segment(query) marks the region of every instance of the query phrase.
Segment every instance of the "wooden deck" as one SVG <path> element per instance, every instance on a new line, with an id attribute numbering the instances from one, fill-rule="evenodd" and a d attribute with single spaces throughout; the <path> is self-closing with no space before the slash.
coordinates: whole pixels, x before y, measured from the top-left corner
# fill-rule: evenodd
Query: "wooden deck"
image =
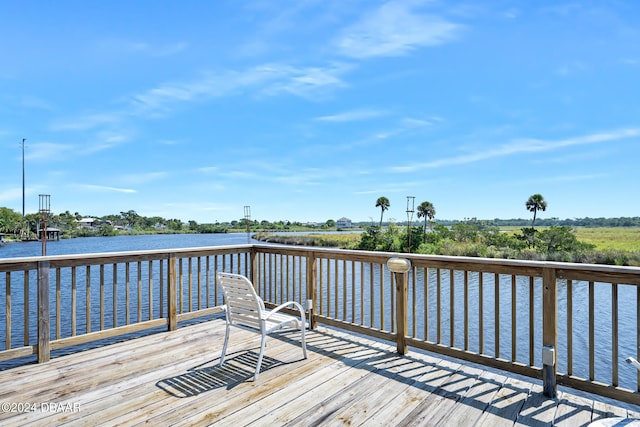
<path id="1" fill-rule="evenodd" d="M 332 329 L 320 328 L 308 333 L 309 358 L 302 361 L 298 332 L 270 336 L 260 378 L 255 384 L 252 377 L 257 355 L 258 335 L 236 330 L 230 341 L 230 355 L 224 367 L 217 366 L 225 327 L 222 318 L 210 321 L 53 359 L 45 364 L 24 366 L 0 372 L 0 425 L 142 425 L 266 425 L 372 425 L 376 426 L 407 425 L 557 425 L 580 426 L 599 418 L 617 416 L 638 416 L 637 409 L 562 392 L 556 400 L 544 399 L 539 383 L 414 351 L 401 358 L 395 352 L 395 346 Z"/>

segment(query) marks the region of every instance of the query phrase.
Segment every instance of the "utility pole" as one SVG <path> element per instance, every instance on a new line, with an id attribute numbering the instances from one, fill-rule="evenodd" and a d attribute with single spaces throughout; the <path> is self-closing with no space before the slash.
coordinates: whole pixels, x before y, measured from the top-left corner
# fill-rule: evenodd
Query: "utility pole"
<path id="1" fill-rule="evenodd" d="M 251 206 L 248 205 L 244 206 L 244 214 L 246 227 L 247 233 L 247 243 L 250 244 L 250 239 L 251 241 L 250 234 L 250 228 L 251 214 L 250 207 Z"/>
<path id="2" fill-rule="evenodd" d="M 407 196 L 407 209 L 406 209 L 408 224 L 407 232 L 408 236 L 407 251 L 409 253 L 411 253 L 411 222 L 413 217 L 414 209 L 415 196 Z"/>
<path id="3" fill-rule="evenodd" d="M 26 139 L 27 138 L 23 138 L 22 141 L 21 145 L 22 151 L 22 215 L 24 221 L 25 215 L 25 170 L 24 147 Z"/>
<path id="4" fill-rule="evenodd" d="M 39 197 L 39 210 L 41 218 L 41 229 L 42 237 L 41 235 L 42 247 L 42 256 L 46 256 L 47 227 L 47 222 L 50 212 L 50 195 L 40 194 Z"/>

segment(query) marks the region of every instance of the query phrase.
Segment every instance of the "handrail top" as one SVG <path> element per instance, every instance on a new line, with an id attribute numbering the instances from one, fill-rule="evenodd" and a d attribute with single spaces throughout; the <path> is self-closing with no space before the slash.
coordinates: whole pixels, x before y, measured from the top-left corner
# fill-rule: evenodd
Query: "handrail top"
<path id="1" fill-rule="evenodd" d="M 0 265 L 22 264 L 46 261 L 54 262 L 58 261 L 89 260 L 150 256 L 165 254 L 186 255 L 200 252 L 256 250 L 261 252 L 280 251 L 304 253 L 317 257 L 325 257 L 338 254 L 343 258 L 361 261 L 377 261 L 384 264 L 390 258 L 400 256 L 410 260 L 415 267 L 420 267 L 424 264 L 433 263 L 453 264 L 454 270 L 456 263 L 462 267 L 469 264 L 491 267 L 513 267 L 517 268 L 550 269 L 569 271 L 591 271 L 601 273 L 609 273 L 628 274 L 640 277 L 640 267 L 626 266 L 617 266 L 601 264 L 590 264 L 548 261 L 525 260 L 460 256 L 436 255 L 385 252 L 302 246 L 295 246 L 275 244 L 241 244 L 237 245 L 225 245 L 179 248 L 77 254 L 6 258 L 0 258 Z"/>
<path id="2" fill-rule="evenodd" d="M 50 255 L 44 256 L 0 258 L 0 264 L 28 263 L 49 261 L 109 258 L 117 258 L 135 256 L 143 256 L 165 254 L 180 254 L 196 252 L 202 252 L 216 250 L 222 250 L 249 249 L 254 245 L 244 244 L 238 245 L 225 245 L 194 247 L 143 250 L 104 252 L 73 254 Z"/>

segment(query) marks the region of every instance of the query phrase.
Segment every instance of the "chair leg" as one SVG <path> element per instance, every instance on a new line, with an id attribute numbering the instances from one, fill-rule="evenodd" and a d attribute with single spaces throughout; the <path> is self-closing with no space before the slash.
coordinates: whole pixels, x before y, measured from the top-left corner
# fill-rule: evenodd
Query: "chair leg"
<path id="1" fill-rule="evenodd" d="M 224 362 L 227 347 L 229 338 L 230 330 L 230 325 L 228 324 L 227 323 L 225 337 L 221 356 L 219 366 L 222 366 Z"/>
<path id="2" fill-rule="evenodd" d="M 262 335 L 260 351 L 257 363 L 256 370 L 254 376 L 254 381 L 257 381 L 259 376 L 262 361 L 266 345 L 266 335 L 263 331 Z"/>

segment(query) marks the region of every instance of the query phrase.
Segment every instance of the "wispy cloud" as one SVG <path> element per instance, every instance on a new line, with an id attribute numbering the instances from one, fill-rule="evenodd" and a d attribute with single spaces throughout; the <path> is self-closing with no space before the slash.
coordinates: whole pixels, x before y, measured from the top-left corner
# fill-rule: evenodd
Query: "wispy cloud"
<path id="1" fill-rule="evenodd" d="M 66 131 L 64 130 L 78 131 L 88 130 L 105 125 L 117 123 L 121 121 L 123 117 L 122 112 L 103 112 L 101 113 L 94 113 L 82 115 L 71 118 L 60 119 L 51 125 L 51 130 L 54 131 Z"/>
<path id="2" fill-rule="evenodd" d="M 70 144 L 64 144 L 48 142 L 36 143 L 31 143 L 27 140 L 25 144 L 25 159 L 33 161 L 48 161 L 57 160 L 65 158 L 74 152 L 74 146 Z"/>
<path id="3" fill-rule="evenodd" d="M 92 191 L 105 192 L 133 193 L 136 193 L 137 191 L 133 189 L 113 187 L 107 186 L 87 184 L 72 184 L 73 187 Z"/>
<path id="4" fill-rule="evenodd" d="M 640 128 L 629 128 L 607 132 L 590 134 L 584 136 L 555 141 L 546 141 L 538 139 L 524 139 L 516 140 L 493 149 L 484 150 L 473 153 L 436 160 L 430 162 L 418 163 L 396 166 L 388 168 L 388 172 L 407 173 L 426 169 L 473 163 L 498 157 L 502 157 L 524 153 L 529 153 L 550 151 L 566 147 L 576 146 L 608 142 L 628 138 L 640 136 Z"/>
<path id="5" fill-rule="evenodd" d="M 121 145 L 129 141 L 130 135 L 126 133 L 109 131 L 100 131 L 86 146 L 82 151 L 83 154 L 90 154 L 110 149 Z"/>
<path id="6" fill-rule="evenodd" d="M 347 72 L 352 66 L 337 63 L 325 66 L 309 67 L 296 67 L 285 64 L 266 64 L 254 67 L 242 72 L 229 71 L 209 74 L 201 78 L 188 81 L 166 83 L 130 97 L 129 113 L 133 115 L 144 115 L 154 117 L 165 114 L 179 104 L 207 98 L 226 96 L 246 89 L 251 88 L 264 95 L 273 96 L 287 93 L 297 96 L 308 98 L 333 88 L 346 86 L 345 82 L 341 79 L 341 75 Z"/>
<path id="7" fill-rule="evenodd" d="M 355 58 L 363 58 L 391 56 L 402 56 L 419 47 L 439 45 L 447 42 L 457 37 L 461 30 L 462 26 L 433 15 L 422 13 L 412 9 L 410 4 L 394 1 L 385 4 L 364 16 L 360 21 L 345 29 L 336 42 L 339 51 L 344 55 Z"/>
<path id="8" fill-rule="evenodd" d="M 129 184 L 140 184 L 152 182 L 165 178 L 169 175 L 168 172 L 163 171 L 159 172 L 150 172 L 124 175 L 119 181 Z"/>
<path id="9" fill-rule="evenodd" d="M 156 44 L 144 41 L 136 41 L 117 39 L 102 40 L 98 45 L 98 49 L 102 51 L 129 54 L 140 54 L 155 57 L 164 57 L 179 54 L 188 48 L 188 44 L 184 42 L 176 42 L 164 44 Z"/>
<path id="10" fill-rule="evenodd" d="M 333 115 L 322 116 L 315 118 L 316 121 L 329 122 L 350 122 L 355 121 L 366 120 L 378 117 L 387 114 L 383 111 L 375 110 L 354 110 L 340 113 Z"/>

